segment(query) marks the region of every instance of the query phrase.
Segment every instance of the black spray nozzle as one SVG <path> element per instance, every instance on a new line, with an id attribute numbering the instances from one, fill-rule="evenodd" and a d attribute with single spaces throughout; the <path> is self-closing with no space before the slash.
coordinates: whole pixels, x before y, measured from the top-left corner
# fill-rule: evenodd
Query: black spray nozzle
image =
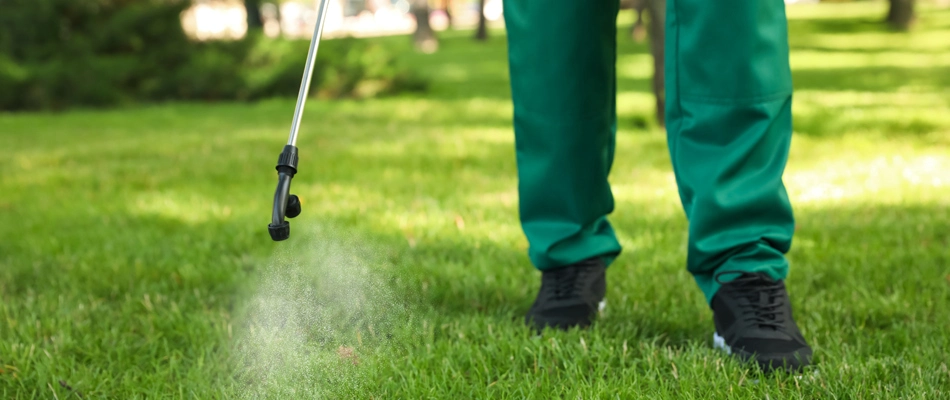
<path id="1" fill-rule="evenodd" d="M 285 221 L 277 225 L 271 224 L 268 225 L 268 228 L 270 235 L 274 241 L 282 241 L 288 239 L 290 235 L 290 223 Z"/>
<path id="2" fill-rule="evenodd" d="M 289 193 L 292 178 L 296 174 L 298 161 L 297 148 L 292 145 L 286 145 L 279 157 L 277 166 L 278 176 L 278 181 L 277 188 L 275 192 L 272 217 L 272 221 L 268 226 L 270 235 L 274 241 L 282 241 L 288 239 L 290 234 L 290 229 L 289 222 L 285 221 L 285 218 L 293 218 L 299 215 L 301 211 L 301 204 L 297 196 Z"/>

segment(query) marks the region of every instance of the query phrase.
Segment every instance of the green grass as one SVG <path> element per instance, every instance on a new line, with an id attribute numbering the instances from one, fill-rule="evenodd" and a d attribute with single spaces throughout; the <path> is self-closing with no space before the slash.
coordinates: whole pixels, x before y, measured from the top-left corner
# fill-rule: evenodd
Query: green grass
<path id="1" fill-rule="evenodd" d="M 293 189 L 304 198 L 304 214 L 293 222 L 290 242 L 272 243 L 266 233 L 276 175 L 272 168 L 290 125 L 293 98 L 250 104 L 175 104 L 106 111 L 0 115 L 0 398 L 482 398 L 945 398 L 950 396 L 950 51 L 950 10 L 923 9 L 916 32 L 895 34 L 877 25 L 884 6 L 878 3 L 790 7 L 796 133 L 786 179 L 799 218 L 789 285 L 798 320 L 816 350 L 818 374 L 762 376 L 710 349 L 712 318 L 684 265 L 686 224 L 678 203 L 663 134 L 651 123 L 650 59 L 643 44 L 621 40 L 618 157 L 611 177 L 618 205 L 612 218 L 626 251 L 608 272 L 608 309 L 593 329 L 532 336 L 519 322 L 540 282 L 527 260 L 519 226 L 504 37 L 497 31 L 487 45 L 470 42 L 467 32 L 443 34 L 442 50 L 433 55 L 412 54 L 405 38 L 375 39 L 406 51 L 404 59 L 435 79 L 428 96 L 309 103 L 300 138 L 301 168 Z"/>

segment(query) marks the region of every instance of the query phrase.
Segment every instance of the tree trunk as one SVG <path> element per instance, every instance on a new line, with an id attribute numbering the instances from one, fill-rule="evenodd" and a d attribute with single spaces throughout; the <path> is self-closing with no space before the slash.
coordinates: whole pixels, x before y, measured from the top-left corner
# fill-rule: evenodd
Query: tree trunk
<path id="1" fill-rule="evenodd" d="M 260 0 L 244 0 L 244 5 L 246 10 L 248 31 L 263 29 L 263 19 L 261 13 L 261 5 Z"/>
<path id="2" fill-rule="evenodd" d="M 648 27 L 650 39 L 651 52 L 653 56 L 654 62 L 653 91 L 654 90 L 656 105 L 656 116 L 657 122 L 661 127 L 665 127 L 665 86 L 664 82 L 665 76 L 664 72 L 665 50 L 665 20 L 666 0 L 646 0 L 647 4 L 646 8 L 650 19 Z"/>
<path id="3" fill-rule="evenodd" d="M 889 0 L 890 7 L 886 18 L 886 22 L 896 29 L 904 31 L 908 30 L 915 20 L 915 15 L 914 6 L 915 0 Z"/>
<path id="4" fill-rule="evenodd" d="M 475 39 L 479 41 L 483 41 L 487 40 L 488 36 L 487 27 L 487 19 L 485 13 L 485 8 L 486 0 L 479 0 L 479 12 L 478 27 L 476 32 Z"/>
<path id="5" fill-rule="evenodd" d="M 451 8 L 451 0 L 443 0 L 443 10 L 448 20 L 448 28 L 450 29 L 454 28 L 454 23 Z"/>
<path id="6" fill-rule="evenodd" d="M 438 40 L 429 22 L 430 10 L 427 0 L 413 0 L 411 4 L 411 12 L 416 20 L 417 26 L 413 36 L 414 44 L 417 50 L 427 53 L 434 53 L 438 48 Z"/>
<path id="7" fill-rule="evenodd" d="M 630 32 L 631 38 L 638 42 L 642 42 L 645 38 L 646 34 L 646 30 L 644 26 L 644 22 L 643 15 L 646 5 L 649 0 L 638 0 L 630 3 L 630 7 L 634 13 L 636 18 L 635 22 L 632 26 Z"/>

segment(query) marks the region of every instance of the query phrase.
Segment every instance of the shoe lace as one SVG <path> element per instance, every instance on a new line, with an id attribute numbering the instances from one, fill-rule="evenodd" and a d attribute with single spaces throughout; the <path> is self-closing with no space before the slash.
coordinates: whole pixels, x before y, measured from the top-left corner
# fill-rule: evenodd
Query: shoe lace
<path id="1" fill-rule="evenodd" d="M 736 296 L 747 301 L 738 303 L 742 309 L 743 318 L 746 322 L 755 324 L 762 329 L 780 330 L 785 321 L 783 287 L 782 283 L 771 279 L 763 275 L 744 272 L 727 271 L 716 274 L 715 281 L 723 285 L 727 284 Z M 740 275 L 731 281 L 725 282 L 721 279 L 725 275 L 736 275 Z"/>
<path id="2" fill-rule="evenodd" d="M 581 289 L 581 283 L 584 282 L 590 271 L 586 268 L 564 268 L 559 270 L 553 271 L 549 274 L 544 274 L 547 280 L 546 285 L 550 288 L 549 295 L 551 299 L 563 299 L 575 297 Z"/>

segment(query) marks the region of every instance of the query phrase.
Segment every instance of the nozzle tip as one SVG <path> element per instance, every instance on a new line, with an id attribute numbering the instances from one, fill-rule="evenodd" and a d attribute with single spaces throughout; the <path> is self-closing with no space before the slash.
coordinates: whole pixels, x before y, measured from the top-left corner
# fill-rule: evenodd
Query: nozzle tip
<path id="1" fill-rule="evenodd" d="M 268 225 L 270 235 L 274 241 L 282 241 L 288 239 L 290 235 L 290 226 L 289 222 L 284 222 L 278 225 L 270 224 Z"/>

